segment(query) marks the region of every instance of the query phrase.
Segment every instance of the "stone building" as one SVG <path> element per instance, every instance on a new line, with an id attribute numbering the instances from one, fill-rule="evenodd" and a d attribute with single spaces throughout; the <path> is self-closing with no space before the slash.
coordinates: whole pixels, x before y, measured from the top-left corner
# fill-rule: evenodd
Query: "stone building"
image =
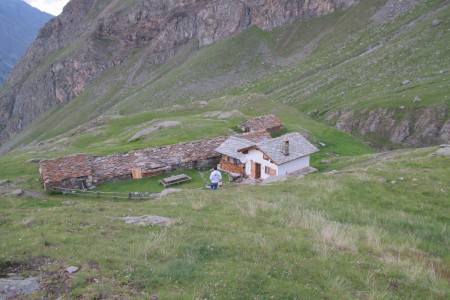
<path id="1" fill-rule="evenodd" d="M 272 114 L 266 115 L 249 119 L 239 124 L 238 128 L 245 132 L 260 131 L 265 130 L 271 133 L 281 131 L 284 127 L 282 123 L 276 116 Z"/>
<path id="2" fill-rule="evenodd" d="M 267 138 L 257 142 L 243 139 L 239 137 L 230 137 L 215 150 L 223 155 L 220 164 L 221 169 L 229 173 L 240 174 L 253 179 L 266 179 L 271 176 L 284 175 L 300 172 L 309 168 L 310 154 L 320 151 L 299 133 L 291 133 L 280 137 L 272 139 Z"/>
<path id="3" fill-rule="evenodd" d="M 180 143 L 172 145 L 143 149 L 115 155 L 99 156 L 92 156 L 85 154 L 78 154 L 50 160 L 41 160 L 40 165 L 40 173 L 44 187 L 47 191 L 64 189 L 86 189 L 106 181 L 119 180 L 147 177 L 163 174 L 179 169 L 206 169 L 217 165 L 221 159 L 221 154 L 214 150 L 229 137 L 224 136 L 214 138 Z M 260 141 L 262 137 L 271 137 L 265 130 L 260 132 L 253 132 L 236 135 L 241 138 L 256 141 Z"/>

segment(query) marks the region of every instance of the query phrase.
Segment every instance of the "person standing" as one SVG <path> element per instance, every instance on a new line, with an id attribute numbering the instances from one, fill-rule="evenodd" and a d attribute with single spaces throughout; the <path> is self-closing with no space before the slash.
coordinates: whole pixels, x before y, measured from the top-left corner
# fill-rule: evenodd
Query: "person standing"
<path id="1" fill-rule="evenodd" d="M 222 180 L 222 176 L 220 171 L 217 170 L 217 167 L 214 167 L 214 170 L 211 172 L 210 177 L 210 184 L 211 190 L 217 190 L 219 182 Z"/>

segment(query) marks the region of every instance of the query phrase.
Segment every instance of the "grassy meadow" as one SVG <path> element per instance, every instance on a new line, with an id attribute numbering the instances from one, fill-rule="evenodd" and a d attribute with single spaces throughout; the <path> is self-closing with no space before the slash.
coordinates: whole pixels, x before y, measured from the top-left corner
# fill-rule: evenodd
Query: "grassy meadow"
<path id="1" fill-rule="evenodd" d="M 436 148 L 393 152 L 388 158 L 377 160 L 372 154 L 361 156 L 357 161 L 343 157 L 344 167 L 334 174 L 316 173 L 302 179 L 292 178 L 286 182 L 262 186 L 243 186 L 228 182 L 216 192 L 185 186 L 183 192 L 172 194 L 157 200 L 128 201 L 87 197 L 50 195 L 39 198 L 2 196 L 0 203 L 0 266 L 27 263 L 45 257 L 52 262 L 24 272 L 30 275 L 43 274 L 42 284 L 44 289 L 30 298 L 56 298 L 61 295 L 66 299 L 148 299 L 156 295 L 163 299 L 443 299 L 450 295 L 449 282 L 450 265 L 449 246 L 450 179 L 447 166 L 448 157 L 429 156 Z M 168 227 L 127 225 L 118 217 L 155 215 L 173 218 L 176 223 Z M 63 270 L 71 264 L 81 268 L 70 277 Z M 116 183 L 119 188 L 126 183 Z"/>

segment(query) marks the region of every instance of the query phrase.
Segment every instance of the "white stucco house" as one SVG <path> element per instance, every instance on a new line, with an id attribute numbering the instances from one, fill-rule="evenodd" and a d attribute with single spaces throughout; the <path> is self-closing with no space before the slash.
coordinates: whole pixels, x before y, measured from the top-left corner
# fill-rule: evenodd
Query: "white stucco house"
<path id="1" fill-rule="evenodd" d="M 274 139 L 266 139 L 257 143 L 234 137 L 229 138 L 215 150 L 222 154 L 222 160 L 220 164 L 220 168 L 225 171 L 243 174 L 254 179 L 265 179 L 271 176 L 285 175 L 300 171 L 309 168 L 310 158 L 310 154 L 320 151 L 299 133 L 290 133 Z"/>

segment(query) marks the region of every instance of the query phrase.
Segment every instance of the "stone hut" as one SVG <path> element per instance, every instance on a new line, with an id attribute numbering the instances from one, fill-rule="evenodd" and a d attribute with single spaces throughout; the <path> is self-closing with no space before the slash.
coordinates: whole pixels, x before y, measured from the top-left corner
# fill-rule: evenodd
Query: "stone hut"
<path id="1" fill-rule="evenodd" d="M 239 124 L 238 128 L 245 132 L 260 131 L 265 130 L 271 133 L 281 131 L 284 127 L 282 123 L 276 116 L 272 114 L 266 115 L 249 119 Z"/>
<path id="2" fill-rule="evenodd" d="M 88 183 L 92 182 L 93 178 L 92 157 L 85 154 L 77 154 L 51 160 L 44 160 L 40 161 L 40 167 L 39 169 L 44 187 L 47 190 L 51 190 L 55 187 L 67 186 L 81 188 L 89 188 Z"/>

